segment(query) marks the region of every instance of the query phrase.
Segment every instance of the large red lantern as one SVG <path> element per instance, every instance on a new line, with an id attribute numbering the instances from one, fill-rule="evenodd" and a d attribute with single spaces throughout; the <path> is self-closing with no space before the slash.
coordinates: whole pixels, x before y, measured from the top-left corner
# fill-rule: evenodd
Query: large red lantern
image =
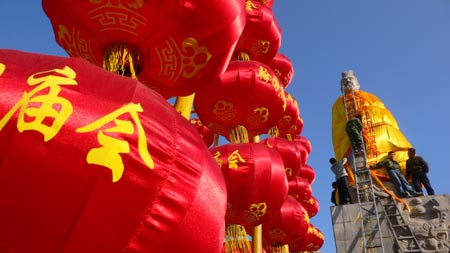
<path id="1" fill-rule="evenodd" d="M 43 0 L 42 4 L 45 12 L 50 19 L 52 23 L 57 43 L 63 47 L 70 56 L 76 56 L 84 58 L 95 64 L 120 74 L 136 73 L 138 79 L 148 86 L 158 91 L 166 97 L 191 94 L 201 85 L 215 78 L 224 72 L 246 23 L 246 15 L 243 1 L 214 0 L 160 1 L 87 1 Z"/>
<path id="2" fill-rule="evenodd" d="M 283 54 L 279 53 L 277 53 L 273 59 L 268 63 L 268 66 L 270 66 L 277 76 L 284 88 L 287 88 L 291 82 L 293 78 L 294 74 L 294 69 L 292 63 L 288 57 Z"/>
<path id="3" fill-rule="evenodd" d="M 226 209 L 226 192 L 224 179 L 215 161 L 192 125 L 175 111 L 161 96 L 135 80 L 110 73 L 79 58 L 67 58 L 26 53 L 12 50 L 0 50 L 0 183 L 0 252 L 89 252 L 181 252 L 220 252 L 223 242 L 224 220 Z"/>
<path id="4" fill-rule="evenodd" d="M 256 61 L 232 61 L 229 66 L 226 72 L 219 78 L 198 90 L 195 96 L 194 104 L 196 113 L 204 125 L 214 130 L 215 133 L 228 137 L 229 130 L 238 125 L 244 126 L 250 134 L 257 135 L 267 133 L 269 129 L 273 127 L 280 118 L 284 111 L 285 101 L 284 90 L 275 75 L 267 65 Z"/>
<path id="5" fill-rule="evenodd" d="M 259 225 L 270 217 L 279 210 L 287 196 L 288 190 L 287 180 L 285 175 L 283 162 L 279 154 L 274 150 L 269 148 L 261 143 L 243 143 L 239 144 L 228 144 L 211 148 L 210 151 L 222 169 L 227 187 L 228 202 L 226 216 L 226 224 L 239 224 L 246 227 Z"/>
<path id="6" fill-rule="evenodd" d="M 234 52 L 238 55 L 238 59 L 245 60 L 256 60 L 268 64 L 276 55 L 281 45 L 281 30 L 274 16 L 271 8 L 258 1 L 250 1 L 246 1 L 246 13 L 247 15 L 245 27 L 239 39 Z"/>

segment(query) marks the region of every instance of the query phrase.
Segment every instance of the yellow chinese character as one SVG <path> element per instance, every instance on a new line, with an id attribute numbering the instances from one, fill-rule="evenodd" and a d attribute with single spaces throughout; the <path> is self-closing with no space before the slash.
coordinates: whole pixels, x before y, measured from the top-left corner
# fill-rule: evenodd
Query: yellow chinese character
<path id="1" fill-rule="evenodd" d="M 58 96 L 61 90 L 61 85 L 78 85 L 75 80 L 76 74 L 68 65 L 62 69 L 57 69 L 36 73 L 28 78 L 27 83 L 31 86 L 37 86 L 30 92 L 24 92 L 21 100 L 15 104 L 11 110 L 0 120 L 0 132 L 18 109 L 19 113 L 17 127 L 20 133 L 27 130 L 34 130 L 40 132 L 44 135 L 44 141 L 46 142 L 53 138 L 60 130 L 73 111 L 72 105 L 70 101 L 64 98 Z"/>
<path id="2" fill-rule="evenodd" d="M 218 150 L 213 156 L 215 160 L 221 169 L 222 165 L 222 160 L 220 160 L 220 158 L 221 154 Z"/>
<path id="3" fill-rule="evenodd" d="M 118 119 L 122 114 L 129 113 L 137 129 L 138 135 L 138 148 L 141 158 L 150 169 L 154 169 L 154 163 L 152 158 L 149 153 L 147 146 L 147 141 L 144 129 L 139 118 L 138 112 L 144 112 L 140 104 L 130 103 L 86 126 L 77 129 L 76 132 L 83 133 L 97 130 L 109 123 L 114 122 L 115 126 L 104 130 L 99 130 L 97 137 L 99 143 L 101 147 L 91 149 L 87 156 L 87 162 L 90 164 L 97 164 L 109 168 L 112 172 L 112 181 L 117 182 L 122 177 L 124 170 L 124 165 L 120 153 L 129 153 L 130 151 L 129 143 L 123 140 L 116 139 L 105 134 L 106 133 L 115 133 L 134 134 L 134 128 L 132 122 Z"/>
<path id="4" fill-rule="evenodd" d="M 270 82 L 271 76 L 268 70 L 262 66 L 260 66 L 259 69 L 258 75 L 259 79 L 260 79 L 266 83 Z"/>
<path id="5" fill-rule="evenodd" d="M 237 162 L 245 162 L 245 161 L 241 156 L 239 153 L 239 150 L 234 150 L 230 155 L 227 160 L 228 160 L 229 165 L 229 169 L 233 169 L 237 170 L 238 168 Z"/>

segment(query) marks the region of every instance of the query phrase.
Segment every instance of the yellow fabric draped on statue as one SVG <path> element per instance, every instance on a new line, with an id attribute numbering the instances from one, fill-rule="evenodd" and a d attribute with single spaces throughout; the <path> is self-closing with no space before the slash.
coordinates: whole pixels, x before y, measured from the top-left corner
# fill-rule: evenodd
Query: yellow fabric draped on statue
<path id="1" fill-rule="evenodd" d="M 384 159 L 389 151 L 396 151 L 395 160 L 399 162 L 401 167 L 403 175 L 405 171 L 405 163 L 408 158 L 407 149 L 412 146 L 402 133 L 399 128 L 396 120 L 380 99 L 374 95 L 360 90 L 355 90 L 354 95 L 359 113 L 362 115 L 364 128 L 363 132 L 366 149 L 366 153 L 370 153 L 374 155 L 368 155 L 368 164 L 371 165 Z M 347 122 L 343 96 L 340 96 L 335 102 L 332 108 L 332 139 L 336 159 L 340 160 L 351 152 L 351 145 L 345 130 L 346 122 Z M 382 179 L 389 179 L 388 172 L 383 168 L 372 171 Z M 349 184 L 354 185 L 354 176 L 349 166 L 347 169 L 349 173 Z M 375 138 L 366 138 L 370 134 Z"/>

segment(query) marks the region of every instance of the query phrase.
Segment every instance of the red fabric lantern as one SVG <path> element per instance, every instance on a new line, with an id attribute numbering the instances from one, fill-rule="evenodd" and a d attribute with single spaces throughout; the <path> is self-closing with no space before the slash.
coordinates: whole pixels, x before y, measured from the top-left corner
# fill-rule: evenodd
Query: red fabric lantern
<path id="1" fill-rule="evenodd" d="M 27 53 L 0 49 L 0 160 L 0 252 L 83 252 L 87 253 L 110 252 L 181 252 L 220 252 L 223 242 L 224 220 L 226 208 L 226 186 L 219 168 L 193 126 L 176 112 L 161 96 L 135 80 L 110 73 L 79 58 L 67 58 Z"/>
<path id="2" fill-rule="evenodd" d="M 304 127 L 304 123 L 303 120 L 299 115 L 290 126 L 290 127 L 281 131 L 279 131 L 279 136 L 281 137 L 285 137 L 291 139 L 301 134 Z"/>
<path id="3" fill-rule="evenodd" d="M 210 129 L 201 123 L 201 121 L 197 118 L 193 118 L 195 119 L 190 119 L 191 124 L 193 124 L 197 130 L 207 147 L 209 147 L 213 144 L 214 140 L 214 132 Z"/>
<path id="4" fill-rule="evenodd" d="M 275 56 L 268 64 L 268 66 L 270 66 L 277 76 L 284 88 L 287 88 L 289 84 L 290 84 L 293 78 L 294 74 L 294 69 L 292 63 L 289 58 L 284 55 L 284 54 L 279 53 L 275 55 Z"/>
<path id="5" fill-rule="evenodd" d="M 267 147 L 261 143 L 245 143 L 241 144 L 228 144 L 211 148 L 210 151 L 222 169 L 227 187 L 228 202 L 226 216 L 226 224 L 239 224 L 246 227 L 258 225 L 269 218 L 279 210 L 287 196 L 288 190 L 287 180 L 285 175 L 283 162 L 279 154 L 274 150 Z"/>
<path id="6" fill-rule="evenodd" d="M 292 252 L 313 252 L 317 251 L 323 246 L 324 240 L 325 239 L 323 233 L 316 227 L 312 224 L 309 224 L 309 226 L 307 232 L 304 236 L 295 238 L 295 239 L 288 241 L 289 250 Z"/>
<path id="7" fill-rule="evenodd" d="M 42 0 L 43 9 L 52 23 L 57 43 L 71 56 L 80 56 L 101 67 L 105 57 L 120 58 L 134 58 L 130 67 L 134 66 L 138 79 L 150 87 L 156 90 L 166 97 L 185 95 L 192 93 L 201 85 L 215 78 L 224 72 L 233 53 L 246 21 L 246 15 L 243 1 L 211 0 L 163 1 L 86 1 Z M 108 56 L 104 54 L 111 52 Z"/>
<path id="8" fill-rule="evenodd" d="M 269 129 L 273 127 L 283 114 L 285 102 L 284 91 L 275 75 L 268 66 L 262 63 L 254 61 L 232 61 L 229 66 L 226 72 L 216 80 L 198 90 L 195 96 L 194 103 L 195 109 L 198 116 L 204 125 L 214 130 L 214 132 L 227 137 L 229 136 L 228 132 L 233 126 L 241 125 L 245 127 L 249 133 L 256 134 L 260 134 L 267 133 Z"/>
<path id="9" fill-rule="evenodd" d="M 320 210 L 320 206 L 318 201 L 314 196 L 310 196 L 312 197 L 308 200 L 303 200 L 301 204 L 307 211 L 310 218 L 314 217 L 319 211 Z"/>
<path id="10" fill-rule="evenodd" d="M 299 202 L 295 200 L 292 196 L 288 196 L 286 200 L 278 213 L 262 225 L 263 235 L 267 240 L 273 243 L 279 243 L 283 244 L 295 238 L 303 236 L 307 231 L 309 224 L 309 217 L 307 212 Z"/>
<path id="11" fill-rule="evenodd" d="M 246 1 L 246 11 L 247 15 L 245 27 L 239 39 L 235 49 L 236 54 L 240 55 L 242 53 L 248 55 L 249 59 L 259 61 L 267 64 L 275 57 L 281 45 L 281 30 L 274 16 L 271 8 L 258 1 Z"/>
<path id="12" fill-rule="evenodd" d="M 316 174 L 314 170 L 310 165 L 306 164 L 304 164 L 300 169 L 297 175 L 298 176 L 304 178 L 309 184 L 313 184 L 316 178 Z"/>
<path id="13" fill-rule="evenodd" d="M 285 135 L 290 134 L 296 136 L 300 134 L 304 126 L 300 126 L 300 130 L 295 124 L 300 116 L 300 112 L 297 101 L 287 92 L 285 90 L 286 106 L 285 110 L 283 114 L 283 115 L 277 123 L 276 125 L 278 129 L 278 132 L 283 136 L 287 136 Z M 294 127 L 295 125 L 295 131 L 294 129 L 293 125 Z"/>
<path id="14" fill-rule="evenodd" d="M 303 136 L 299 135 L 301 136 L 296 136 L 293 140 L 293 141 L 301 143 L 305 148 L 308 155 L 312 152 L 312 146 L 309 140 L 304 136 Z"/>
<path id="15" fill-rule="evenodd" d="M 259 2 L 260 2 L 266 6 L 270 7 L 271 8 L 273 7 L 274 1 L 275 0 L 259 0 Z"/>
<path id="16" fill-rule="evenodd" d="M 303 201 L 307 201 L 311 199 L 312 195 L 312 191 L 311 186 L 304 178 L 298 176 L 293 179 L 288 180 L 289 190 L 288 194 L 296 199 L 298 202 L 303 203 Z"/>
<path id="17" fill-rule="evenodd" d="M 286 176 L 288 180 L 295 178 L 303 162 L 300 152 L 297 152 L 296 143 L 290 141 L 286 139 L 277 137 L 273 137 L 262 140 L 262 142 L 269 147 L 275 149 L 282 157 L 285 169 Z"/>

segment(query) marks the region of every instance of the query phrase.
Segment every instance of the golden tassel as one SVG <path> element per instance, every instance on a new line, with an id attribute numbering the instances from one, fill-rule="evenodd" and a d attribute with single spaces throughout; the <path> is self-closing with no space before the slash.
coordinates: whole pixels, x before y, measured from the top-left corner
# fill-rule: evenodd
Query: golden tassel
<path id="1" fill-rule="evenodd" d="M 232 127 L 231 127 L 229 131 L 230 142 L 235 144 L 240 143 L 249 143 L 248 133 L 245 127 L 240 125 Z"/>
<path id="2" fill-rule="evenodd" d="M 115 44 L 110 47 L 104 51 L 103 58 L 103 68 L 108 71 L 124 76 L 130 77 L 137 80 L 137 73 L 139 68 L 138 63 L 139 65 L 139 55 L 138 51 L 131 47 L 127 45 L 121 44 Z"/>
<path id="3" fill-rule="evenodd" d="M 250 61 L 250 57 L 248 53 L 244 51 L 239 51 L 241 52 L 237 52 L 235 55 L 235 59 L 238 61 Z"/>
<path id="4" fill-rule="evenodd" d="M 230 253 L 239 250 L 239 252 L 246 253 L 250 253 L 251 251 L 251 247 L 249 239 L 245 229 L 243 226 L 236 224 L 229 224 L 231 225 L 227 225 L 225 235 L 225 251 L 226 253 Z"/>

